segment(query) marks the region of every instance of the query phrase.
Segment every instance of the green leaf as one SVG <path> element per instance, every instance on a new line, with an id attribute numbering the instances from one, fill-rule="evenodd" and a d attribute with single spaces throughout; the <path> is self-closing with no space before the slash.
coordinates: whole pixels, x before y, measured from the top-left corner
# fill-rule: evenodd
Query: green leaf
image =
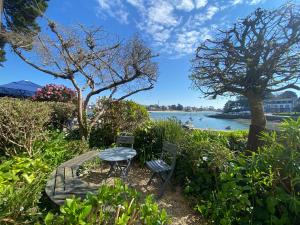
<path id="1" fill-rule="evenodd" d="M 46 216 L 44 221 L 46 225 L 51 225 L 53 221 L 54 217 L 53 213 L 49 212 Z"/>
<path id="2" fill-rule="evenodd" d="M 270 213 L 273 214 L 275 213 L 275 208 L 278 202 L 277 199 L 276 199 L 273 197 L 268 197 L 266 201 L 267 205 L 267 208 Z"/>
<path id="3" fill-rule="evenodd" d="M 35 179 L 35 175 L 33 174 L 32 174 L 28 176 L 28 174 L 22 174 L 23 178 L 25 179 L 27 183 L 31 184 L 34 180 Z"/>
<path id="4" fill-rule="evenodd" d="M 82 219 L 84 219 L 88 216 L 92 209 L 92 205 L 88 205 L 86 206 L 85 206 L 80 214 L 79 218 Z"/>

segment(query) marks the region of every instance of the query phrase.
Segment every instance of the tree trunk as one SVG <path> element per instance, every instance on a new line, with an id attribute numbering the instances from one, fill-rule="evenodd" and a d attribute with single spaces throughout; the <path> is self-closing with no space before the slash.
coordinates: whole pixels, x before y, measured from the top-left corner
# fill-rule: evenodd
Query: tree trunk
<path id="1" fill-rule="evenodd" d="M 87 139 L 88 141 L 88 130 L 86 118 L 86 110 L 84 106 L 83 108 L 83 102 L 82 95 L 81 91 L 77 91 L 77 109 L 78 113 L 77 116 L 79 128 L 79 131 L 81 139 L 86 141 Z"/>
<path id="2" fill-rule="evenodd" d="M 247 149 L 251 151 L 255 151 L 264 143 L 260 140 L 260 136 L 261 132 L 265 130 L 266 123 L 266 119 L 264 114 L 263 103 L 263 98 L 254 96 L 256 97 L 251 96 L 250 98 L 248 95 L 249 106 L 250 104 L 251 116 L 251 124 L 249 130 L 247 146 Z"/>
<path id="3" fill-rule="evenodd" d="M 2 32 L 2 23 L 3 11 L 3 7 L 4 3 L 3 5 L 4 1 L 3 3 L 4 0 L 0 0 L 0 32 Z"/>

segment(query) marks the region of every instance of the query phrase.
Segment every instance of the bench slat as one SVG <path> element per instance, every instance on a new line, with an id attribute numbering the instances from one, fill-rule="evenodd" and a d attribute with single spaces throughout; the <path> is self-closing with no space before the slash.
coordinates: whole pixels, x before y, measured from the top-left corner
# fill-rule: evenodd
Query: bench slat
<path id="1" fill-rule="evenodd" d="M 46 186 L 45 190 L 48 196 L 52 196 L 54 195 L 55 187 L 55 182 L 56 170 L 55 170 L 50 174 L 50 178 L 47 183 Z"/>
<path id="2" fill-rule="evenodd" d="M 65 178 L 64 182 L 65 182 L 64 184 L 65 188 L 65 192 L 68 192 L 74 188 L 73 183 L 74 178 L 73 176 L 73 172 L 72 168 L 68 167 L 65 167 Z"/>
<path id="3" fill-rule="evenodd" d="M 64 180 L 65 178 L 64 169 L 65 171 L 64 167 L 61 167 L 57 168 L 56 178 L 54 179 L 56 179 L 55 186 L 55 191 L 54 195 L 56 195 L 57 192 L 63 192 L 65 188 L 64 185 Z"/>

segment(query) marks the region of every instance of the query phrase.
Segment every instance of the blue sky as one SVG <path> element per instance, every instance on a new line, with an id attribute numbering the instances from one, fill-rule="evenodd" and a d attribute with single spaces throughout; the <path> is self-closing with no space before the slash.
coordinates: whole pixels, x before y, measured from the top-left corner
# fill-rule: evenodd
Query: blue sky
<path id="1" fill-rule="evenodd" d="M 163 104 L 167 105 L 180 103 L 186 106 L 207 106 L 222 107 L 228 99 L 224 97 L 219 97 L 215 100 L 204 99 L 199 91 L 191 90 L 191 82 L 188 77 L 190 68 L 190 61 L 197 46 L 206 39 L 214 36 L 214 32 L 218 29 L 224 29 L 232 24 L 239 18 L 243 18 L 259 7 L 271 9 L 277 7 L 286 2 L 282 0 L 62 0 L 50 0 L 46 15 L 50 18 L 65 26 L 83 24 L 103 27 L 103 29 L 113 34 L 117 34 L 122 39 L 127 39 L 134 34 L 138 33 L 155 52 L 161 54 L 158 58 L 159 66 L 159 79 L 153 90 L 138 94 L 130 98 L 142 104 Z M 71 85 L 60 79 L 55 79 L 32 68 L 20 60 L 7 49 L 7 62 L 4 64 L 4 68 L 0 68 L 0 84 L 21 80 L 29 80 L 38 84 L 43 85 L 50 83 L 55 83 L 64 84 L 71 87 Z M 299 3 L 300 0 L 294 1 Z"/>

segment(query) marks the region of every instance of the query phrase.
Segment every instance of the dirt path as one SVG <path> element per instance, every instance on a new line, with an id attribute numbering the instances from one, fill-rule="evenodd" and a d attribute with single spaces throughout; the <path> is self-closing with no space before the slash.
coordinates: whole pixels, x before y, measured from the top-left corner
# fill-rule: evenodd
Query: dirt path
<path id="1" fill-rule="evenodd" d="M 183 196 L 179 187 L 172 188 L 168 187 L 162 198 L 160 198 L 157 202 L 159 206 L 165 208 L 168 214 L 171 218 L 173 225 L 202 225 L 206 224 L 202 218 L 197 214 L 194 211 L 189 205 L 187 199 Z M 151 185 L 147 186 L 147 183 L 151 175 L 150 171 L 145 168 L 142 168 L 136 165 L 133 165 L 130 170 L 128 175 L 128 179 L 131 186 L 135 188 L 139 191 L 144 195 L 151 194 L 157 195 L 159 188 L 161 184 L 159 180 L 154 179 Z M 108 171 L 108 165 L 103 164 L 97 168 L 90 169 L 89 173 L 85 174 L 82 179 L 92 183 L 103 183 L 105 175 Z M 105 181 L 108 183 L 113 183 L 113 178 L 109 178 Z"/>

